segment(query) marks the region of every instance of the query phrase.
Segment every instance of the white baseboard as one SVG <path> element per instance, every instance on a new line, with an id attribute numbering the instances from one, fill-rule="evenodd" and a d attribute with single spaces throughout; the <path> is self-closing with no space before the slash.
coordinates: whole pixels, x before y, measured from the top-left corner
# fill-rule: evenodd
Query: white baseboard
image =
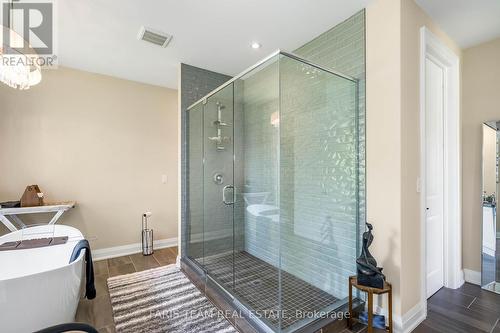
<path id="1" fill-rule="evenodd" d="M 402 333 L 409 333 L 413 331 L 417 326 L 425 320 L 427 313 L 426 304 L 421 302 L 420 302 L 402 316 L 395 321 L 395 332 Z"/>
<path id="2" fill-rule="evenodd" d="M 393 316 L 393 331 L 396 333 L 409 333 L 413 331 L 419 324 L 425 320 L 427 311 L 426 310 L 426 304 L 421 302 L 416 305 L 402 316 Z M 385 316 L 387 321 L 388 319 L 387 310 L 378 306 L 374 309 L 377 314 L 381 314 Z"/>
<path id="3" fill-rule="evenodd" d="M 459 282 L 459 284 L 456 289 L 460 288 L 466 281 L 465 280 L 465 273 L 462 269 L 462 271 L 460 271 Z"/>
<path id="4" fill-rule="evenodd" d="M 181 257 L 178 255 L 176 258 L 176 267 L 180 269 L 181 267 Z"/>
<path id="5" fill-rule="evenodd" d="M 480 285 L 481 285 L 481 274 L 480 272 L 467 269 L 464 269 L 464 275 L 465 281 L 473 284 Z"/>
<path id="6" fill-rule="evenodd" d="M 97 261 L 117 257 L 138 253 L 142 252 L 142 243 L 135 243 L 131 244 L 113 247 L 94 250 L 92 252 L 93 261 Z M 154 240 L 154 249 L 158 249 L 170 247 L 177 246 L 178 242 L 178 238 L 170 238 L 168 239 Z"/>

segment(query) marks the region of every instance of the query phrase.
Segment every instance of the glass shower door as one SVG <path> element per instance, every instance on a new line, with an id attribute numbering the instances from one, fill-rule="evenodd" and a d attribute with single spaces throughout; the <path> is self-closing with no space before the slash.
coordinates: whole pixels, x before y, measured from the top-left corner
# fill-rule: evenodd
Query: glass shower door
<path id="1" fill-rule="evenodd" d="M 233 95 L 233 85 L 231 84 L 209 97 L 204 104 L 203 120 L 204 160 L 203 183 L 204 211 L 204 267 L 210 277 L 227 290 L 231 290 L 233 286 L 233 260 L 234 238 L 234 170 Z"/>

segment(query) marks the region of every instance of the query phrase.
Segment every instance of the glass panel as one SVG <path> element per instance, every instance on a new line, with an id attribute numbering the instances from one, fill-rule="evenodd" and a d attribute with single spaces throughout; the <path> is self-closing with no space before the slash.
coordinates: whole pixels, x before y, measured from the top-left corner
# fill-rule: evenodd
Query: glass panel
<path id="1" fill-rule="evenodd" d="M 314 319 L 312 313 L 334 310 L 344 303 L 347 295 L 347 276 L 355 274 L 360 211 L 359 200 L 359 120 L 356 83 L 284 55 L 278 55 L 253 69 L 193 108 L 188 114 L 188 237 L 188 256 L 202 264 L 209 275 L 274 331 L 285 332 L 297 329 Z"/>
<path id="2" fill-rule="evenodd" d="M 186 233 L 187 237 L 187 256 L 192 259 L 203 265 L 203 141 L 202 137 L 203 133 L 203 105 L 199 104 L 186 112 L 186 118 L 188 134 L 187 137 L 187 182 L 186 186 L 187 192 L 187 215 L 186 220 L 188 221 Z"/>
<path id="3" fill-rule="evenodd" d="M 204 190 L 204 265 L 207 273 L 227 290 L 232 289 L 233 283 L 233 203 L 234 199 L 233 154 L 233 85 L 232 83 L 209 98 L 204 106 L 204 132 L 203 136 L 204 144 Z"/>
<path id="4" fill-rule="evenodd" d="M 315 311 L 334 310 L 348 295 L 347 276 L 355 274 L 355 260 L 357 252 L 358 200 L 358 143 L 356 99 L 356 83 L 288 57 L 281 55 L 280 60 L 280 151 L 280 168 L 281 246 L 280 253 L 282 311 L 286 313 L 281 323 L 281 329 L 285 331 L 296 329 L 311 320 L 309 315 Z"/>
<path id="5" fill-rule="evenodd" d="M 278 182 L 279 178 L 279 79 L 278 56 L 276 56 L 250 72 L 235 82 L 235 180 L 237 184 L 235 211 L 235 232 L 236 240 L 234 270 L 235 277 L 234 294 L 238 300 L 253 310 L 260 319 L 276 330 L 279 326 L 279 216 Z"/>

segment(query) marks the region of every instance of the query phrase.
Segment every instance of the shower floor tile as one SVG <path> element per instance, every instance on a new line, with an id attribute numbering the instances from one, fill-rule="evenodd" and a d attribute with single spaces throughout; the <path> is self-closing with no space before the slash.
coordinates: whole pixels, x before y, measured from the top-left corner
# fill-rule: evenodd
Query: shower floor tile
<path id="1" fill-rule="evenodd" d="M 224 287 L 231 289 L 237 297 L 255 311 L 257 315 L 265 318 L 268 322 L 276 327 L 279 327 L 279 272 L 277 268 L 262 260 L 246 252 L 239 252 L 234 254 L 234 260 L 232 253 L 205 257 L 204 261 L 205 267 L 211 276 Z M 303 314 L 321 311 L 339 300 L 335 297 L 286 272 L 282 271 L 282 312 L 281 328 L 285 329 L 305 318 Z M 233 259 L 234 261 L 234 282 L 233 279 Z"/>

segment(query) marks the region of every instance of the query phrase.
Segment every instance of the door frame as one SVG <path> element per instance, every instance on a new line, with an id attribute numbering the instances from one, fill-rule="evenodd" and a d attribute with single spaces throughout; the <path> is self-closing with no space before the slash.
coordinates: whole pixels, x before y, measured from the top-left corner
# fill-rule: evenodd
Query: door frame
<path id="1" fill-rule="evenodd" d="M 426 160 L 425 134 L 426 132 L 425 119 L 426 58 L 430 58 L 443 69 L 444 75 L 443 139 L 444 145 L 443 213 L 444 255 L 443 261 L 444 271 L 444 286 L 453 289 L 459 288 L 464 282 L 464 274 L 462 268 L 462 253 L 461 186 L 460 94 L 460 61 L 458 56 L 454 53 L 424 25 L 420 30 L 420 177 L 418 181 L 420 186 L 421 262 L 421 301 L 426 315 L 427 313 L 427 305 L 426 287 L 427 283 L 426 264 Z"/>

